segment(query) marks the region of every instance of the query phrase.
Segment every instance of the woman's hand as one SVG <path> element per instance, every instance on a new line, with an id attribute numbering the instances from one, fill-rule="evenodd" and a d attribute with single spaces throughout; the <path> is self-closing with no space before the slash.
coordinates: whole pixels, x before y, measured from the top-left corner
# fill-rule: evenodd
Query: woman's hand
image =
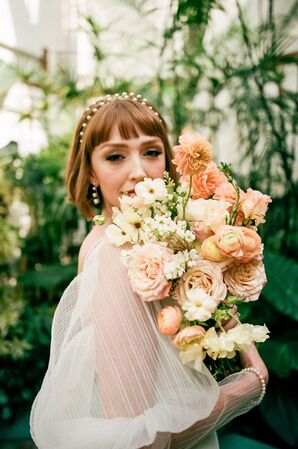
<path id="1" fill-rule="evenodd" d="M 269 378 L 269 376 L 267 368 L 260 355 L 255 345 L 254 345 L 247 351 L 241 351 L 240 353 L 240 357 L 243 367 L 252 367 L 258 370 L 262 375 L 263 376 L 266 383 L 267 385 Z"/>
<path id="2" fill-rule="evenodd" d="M 237 306 L 235 305 L 232 306 L 234 307 L 231 307 L 230 311 L 229 311 L 231 315 L 235 316 L 235 318 L 231 318 L 223 322 L 222 323 L 224 330 L 227 331 L 233 328 L 238 325 L 239 318 L 239 314 L 237 312 Z"/>

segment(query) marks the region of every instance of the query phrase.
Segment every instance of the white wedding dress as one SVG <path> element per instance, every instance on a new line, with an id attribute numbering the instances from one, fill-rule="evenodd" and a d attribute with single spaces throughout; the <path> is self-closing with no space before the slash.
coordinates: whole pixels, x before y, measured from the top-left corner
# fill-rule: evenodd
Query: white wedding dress
<path id="1" fill-rule="evenodd" d="M 157 302 L 143 302 L 131 289 L 126 270 L 120 259 L 120 250 L 112 245 L 104 238 L 93 247 L 86 258 L 84 269 L 68 286 L 56 310 L 53 321 L 49 366 L 41 387 L 32 407 L 30 423 L 32 437 L 39 449 L 135 449 L 139 448 L 162 449 L 215 449 L 219 448 L 215 431 L 236 416 L 249 410 L 260 393 L 257 377 L 255 382 L 247 381 L 251 373 L 231 375 L 219 386 L 206 368 L 200 373 L 180 361 L 177 349 L 170 343 L 170 338 L 159 333 L 156 323 L 156 316 L 160 306 Z"/>

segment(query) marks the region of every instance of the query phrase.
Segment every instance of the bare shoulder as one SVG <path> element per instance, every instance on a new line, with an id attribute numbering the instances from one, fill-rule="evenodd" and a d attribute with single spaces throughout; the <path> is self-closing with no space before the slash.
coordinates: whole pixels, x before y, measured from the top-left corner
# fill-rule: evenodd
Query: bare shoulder
<path id="1" fill-rule="evenodd" d="M 91 247 L 96 244 L 98 240 L 102 238 L 104 236 L 105 228 L 104 226 L 100 226 L 94 225 L 90 232 L 87 235 L 83 241 L 80 248 L 78 259 L 78 272 L 80 273 L 83 269 L 85 259 Z"/>

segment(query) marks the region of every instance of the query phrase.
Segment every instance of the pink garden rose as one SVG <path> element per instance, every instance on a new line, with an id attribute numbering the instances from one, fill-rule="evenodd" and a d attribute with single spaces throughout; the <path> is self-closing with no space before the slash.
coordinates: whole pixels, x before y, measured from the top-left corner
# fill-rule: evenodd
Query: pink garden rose
<path id="1" fill-rule="evenodd" d="M 171 284 L 165 277 L 164 269 L 165 263 L 170 262 L 173 251 L 161 245 L 154 243 L 148 243 L 138 248 L 133 254 L 129 256 L 126 262 L 128 269 L 128 274 L 133 290 L 145 301 L 152 301 L 162 299 L 168 296 L 170 290 Z"/>
<path id="2" fill-rule="evenodd" d="M 233 264 L 228 267 L 224 274 L 224 281 L 228 287 L 228 291 L 233 295 L 241 299 L 244 299 L 244 302 L 254 301 L 258 299 L 261 292 L 267 281 L 264 266 L 262 262 L 256 260 L 243 264 Z"/>
<path id="3" fill-rule="evenodd" d="M 272 201 L 271 197 L 260 192 L 256 190 L 249 188 L 245 194 L 241 198 L 241 202 L 240 206 L 244 216 L 246 220 L 254 220 L 256 225 L 266 222 L 264 218 L 268 208 L 268 204 Z"/>
<path id="4" fill-rule="evenodd" d="M 160 333 L 167 335 L 172 335 L 176 334 L 179 330 L 180 326 L 183 316 L 181 311 L 179 307 L 175 306 L 166 306 L 160 310 L 158 314 L 157 319 L 158 326 Z"/>
<path id="5" fill-rule="evenodd" d="M 224 181 L 225 177 L 223 173 L 219 170 L 216 164 L 212 161 L 207 165 L 206 169 L 201 171 L 193 176 L 192 181 L 192 199 L 202 198 L 206 199 L 210 197 L 214 193 L 216 188 Z M 189 176 L 184 176 L 186 177 L 182 177 L 182 181 L 189 183 Z"/>
<path id="6" fill-rule="evenodd" d="M 187 134 L 179 136 L 179 140 L 180 144 L 174 147 L 175 157 L 172 161 L 177 166 L 177 170 L 180 174 L 185 175 L 194 175 L 201 171 L 205 169 L 207 165 L 211 162 L 212 158 L 212 147 L 210 143 L 203 137 L 199 134 Z"/>
<path id="7" fill-rule="evenodd" d="M 200 342 L 205 335 L 206 333 L 205 329 L 202 326 L 196 325 L 192 326 L 190 326 L 186 327 L 179 332 L 172 341 L 176 348 L 181 349 L 187 349 L 188 346 L 193 344 L 196 343 L 200 343 Z"/>
<path id="8" fill-rule="evenodd" d="M 175 294 L 179 303 L 182 304 L 189 299 L 187 297 L 187 292 L 193 289 L 201 289 L 213 300 L 218 304 L 226 298 L 227 288 L 223 281 L 223 277 L 220 265 L 203 259 L 197 261 L 196 265 L 185 273 L 180 280 L 175 290 Z"/>
<path id="9" fill-rule="evenodd" d="M 259 261 L 262 257 L 262 244 L 260 236 L 253 230 L 245 227 L 226 225 L 219 229 L 218 230 L 215 235 L 215 242 L 219 250 L 227 257 L 231 257 L 241 263 L 245 263 L 253 259 L 258 259 Z"/>

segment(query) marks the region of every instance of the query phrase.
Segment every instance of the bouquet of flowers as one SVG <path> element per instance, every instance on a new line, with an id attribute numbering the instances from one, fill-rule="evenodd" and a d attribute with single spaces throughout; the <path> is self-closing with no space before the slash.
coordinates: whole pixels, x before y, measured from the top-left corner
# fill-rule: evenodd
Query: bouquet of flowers
<path id="1" fill-rule="evenodd" d="M 198 133 L 179 137 L 180 145 L 174 146 L 175 156 L 173 162 L 181 176 L 176 184 L 165 171 L 164 179 L 146 179 L 135 186 L 135 196 L 123 195 L 120 199 L 120 208 L 113 208 L 113 223 L 107 227 L 106 233 L 111 243 L 122 247 L 122 259 L 127 268 L 133 290 L 145 301 L 161 301 L 162 307 L 157 317 L 158 331 L 168 336 L 178 350 L 182 363 L 191 363 L 196 370 L 201 371 L 203 360 L 218 381 L 232 371 L 238 351 L 248 350 L 253 343 L 265 342 L 269 332 L 266 326 L 241 323 L 235 311 L 237 304 L 257 300 L 266 282 L 266 276 L 262 260 L 263 246 L 257 227 L 264 222 L 270 197 L 250 188 L 244 193 L 232 176 L 230 166 L 222 162 L 219 168 L 213 160 L 211 144 Z M 223 324 L 233 317 L 238 324 L 226 332 Z"/>

